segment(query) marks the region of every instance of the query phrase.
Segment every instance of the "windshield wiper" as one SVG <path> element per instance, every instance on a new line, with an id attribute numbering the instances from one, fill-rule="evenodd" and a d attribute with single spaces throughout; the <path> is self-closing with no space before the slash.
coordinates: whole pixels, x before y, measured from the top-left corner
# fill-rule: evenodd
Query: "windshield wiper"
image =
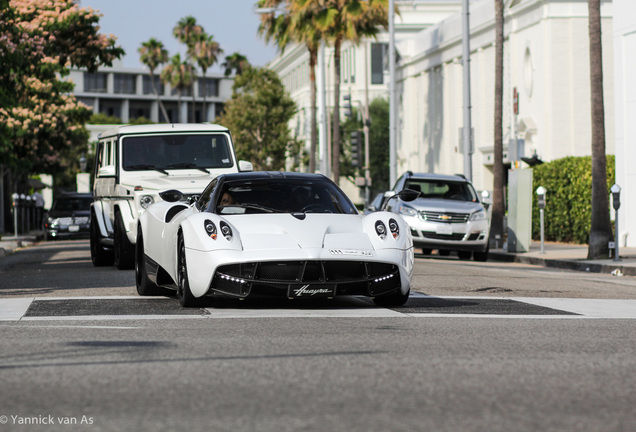
<path id="1" fill-rule="evenodd" d="M 196 169 L 201 171 L 209 175 L 209 171 L 202 167 L 200 167 L 193 163 L 173 163 L 175 164 L 170 164 L 166 166 L 165 165 L 165 169 Z"/>
<path id="2" fill-rule="evenodd" d="M 162 173 L 166 175 L 169 175 L 169 173 L 163 169 L 155 166 L 154 165 L 144 164 L 135 164 L 137 165 L 126 166 L 125 169 L 128 170 L 154 170 Z"/>

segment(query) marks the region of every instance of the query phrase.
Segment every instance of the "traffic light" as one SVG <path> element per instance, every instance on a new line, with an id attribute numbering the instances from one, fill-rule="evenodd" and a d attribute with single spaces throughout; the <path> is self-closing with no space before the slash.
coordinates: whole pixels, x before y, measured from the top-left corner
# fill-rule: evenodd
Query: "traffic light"
<path id="1" fill-rule="evenodd" d="M 352 167 L 362 167 L 362 150 L 361 141 L 362 135 L 361 131 L 353 131 L 350 136 L 351 140 L 351 147 Z"/>
<path id="2" fill-rule="evenodd" d="M 346 94 L 343 96 L 344 102 L 345 100 L 343 107 L 345 110 L 345 114 L 344 112 L 345 117 L 347 117 L 351 119 L 353 119 L 353 110 L 351 98 L 351 94 L 349 93 L 350 94 Z"/>

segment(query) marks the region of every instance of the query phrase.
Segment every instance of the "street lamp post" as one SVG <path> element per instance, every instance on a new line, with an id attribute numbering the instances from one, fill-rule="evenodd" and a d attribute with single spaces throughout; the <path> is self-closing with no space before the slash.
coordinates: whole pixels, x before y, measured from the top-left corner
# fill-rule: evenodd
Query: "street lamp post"
<path id="1" fill-rule="evenodd" d="M 390 104 L 389 109 L 389 148 L 390 188 L 394 185 L 397 179 L 397 140 L 396 113 L 395 80 L 395 46 L 394 13 L 394 0 L 389 0 L 389 14 L 388 18 L 389 22 L 389 73 L 390 77 L 389 90 L 389 100 Z"/>
<path id="2" fill-rule="evenodd" d="M 612 193 L 613 200 L 613 207 L 615 211 L 615 237 L 614 241 L 615 245 L 615 252 L 614 261 L 619 261 L 619 228 L 619 213 L 618 211 L 620 207 L 620 195 L 621 189 L 618 184 L 614 184 L 609 191 Z"/>

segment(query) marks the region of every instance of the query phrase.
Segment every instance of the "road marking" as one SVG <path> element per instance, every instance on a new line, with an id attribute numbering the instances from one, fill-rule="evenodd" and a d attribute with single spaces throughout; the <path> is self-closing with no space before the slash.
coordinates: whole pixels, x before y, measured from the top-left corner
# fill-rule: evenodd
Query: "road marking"
<path id="1" fill-rule="evenodd" d="M 393 318 L 399 317 L 424 318 L 574 319 L 636 319 L 636 300 L 557 298 L 449 296 L 441 297 L 412 293 L 406 307 L 389 309 L 374 306 L 368 299 L 360 297 L 345 298 L 332 307 L 324 303 L 314 308 L 310 302 L 296 304 L 278 303 L 261 305 L 257 302 L 245 303 L 245 307 L 214 307 L 186 310 L 182 309 L 174 298 L 127 296 L 71 297 L 51 297 L 8 299 L 0 299 L 0 321 L 108 321 L 141 320 L 271 318 Z M 107 305 L 119 304 L 126 309 L 116 314 L 103 313 Z M 56 316 L 58 305 L 79 314 L 66 313 Z M 158 314 L 159 309 L 165 313 Z M 129 328 L 119 326 L 112 328 Z"/>

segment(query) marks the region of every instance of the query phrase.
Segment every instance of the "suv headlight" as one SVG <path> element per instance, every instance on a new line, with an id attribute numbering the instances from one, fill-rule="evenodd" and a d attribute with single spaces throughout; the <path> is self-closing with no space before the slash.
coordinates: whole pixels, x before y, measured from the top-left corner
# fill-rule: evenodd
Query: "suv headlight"
<path id="1" fill-rule="evenodd" d="M 154 199 L 153 196 L 149 195 L 144 195 L 140 197 L 140 206 L 144 209 L 145 209 L 149 206 L 154 203 Z"/>
<path id="2" fill-rule="evenodd" d="M 399 208 L 399 214 L 405 215 L 408 216 L 413 216 L 413 217 L 417 216 L 417 210 L 409 206 L 402 204 Z"/>
<path id="3" fill-rule="evenodd" d="M 476 221 L 483 220 L 487 218 L 487 214 L 485 210 L 481 210 L 474 213 L 470 216 L 470 221 Z"/>

